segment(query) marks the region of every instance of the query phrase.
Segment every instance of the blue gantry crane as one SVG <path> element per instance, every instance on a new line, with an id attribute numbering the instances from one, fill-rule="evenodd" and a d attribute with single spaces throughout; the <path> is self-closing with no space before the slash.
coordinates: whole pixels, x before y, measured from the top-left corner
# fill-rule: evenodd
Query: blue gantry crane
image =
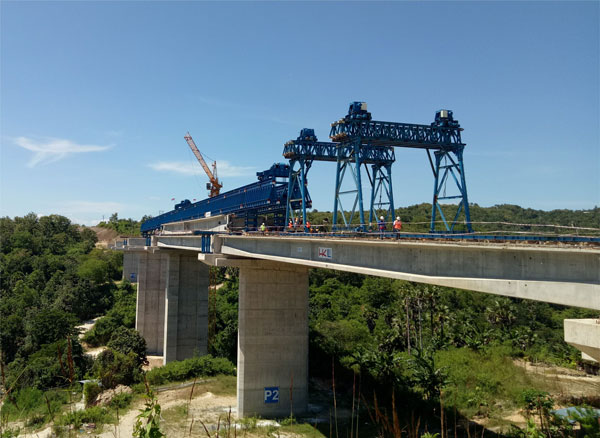
<path id="1" fill-rule="evenodd" d="M 350 225 L 342 206 L 340 197 L 343 193 L 341 189 L 346 170 L 353 162 L 352 173 L 356 189 L 351 191 L 355 194 L 354 206 L 348 217 L 353 218 L 357 203 L 360 220 L 360 227 L 364 229 L 366 222 L 363 200 L 360 166 L 367 163 L 367 157 L 378 156 L 393 147 L 404 147 L 425 149 L 434 175 L 434 189 L 430 232 L 436 232 L 437 219 L 438 213 L 446 231 L 453 231 L 463 212 L 466 231 L 472 232 L 463 160 L 464 144 L 461 139 L 462 129 L 450 110 L 437 110 L 434 122 L 429 125 L 374 121 L 364 102 L 354 102 L 350 104 L 348 113 L 345 117 L 331 124 L 330 138 L 338 144 L 338 150 L 350 151 L 351 159 L 348 154 L 338 154 L 336 176 L 333 223 L 336 228 L 339 212 L 346 226 Z M 377 212 L 385 211 L 385 215 L 390 221 L 394 212 L 391 174 L 392 161 L 383 160 L 372 163 L 371 173 L 367 172 L 371 188 L 371 202 L 369 214 L 369 222 L 375 221 Z M 445 217 L 440 200 L 460 199 L 454 218 L 450 221 Z M 455 195 L 446 195 L 446 185 L 449 180 L 455 183 L 459 193 Z M 431 157 L 432 150 L 436 162 Z"/>
<path id="2" fill-rule="evenodd" d="M 311 200 L 301 195 L 306 192 L 307 182 L 307 175 L 314 161 L 321 161 L 338 162 L 341 158 L 345 164 L 341 171 L 342 176 L 347 169 L 356 164 L 356 156 L 353 145 L 333 142 L 319 142 L 313 129 L 303 128 L 297 139 L 286 142 L 284 146 L 283 156 L 289 160 L 290 172 L 288 182 L 288 202 L 286 210 L 286 224 L 289 219 L 294 219 L 297 214 L 301 215 L 303 223 L 306 224 L 306 209 L 311 207 Z M 374 167 L 391 166 L 395 159 L 393 147 L 362 149 L 363 155 L 358 159 L 365 165 L 370 164 Z M 345 226 L 349 226 L 354 218 L 354 212 L 347 217 L 343 214 Z M 294 193 L 298 194 L 302 198 L 297 198 Z M 296 211 L 295 206 L 299 207 Z M 391 209 L 393 210 L 393 203 Z"/>

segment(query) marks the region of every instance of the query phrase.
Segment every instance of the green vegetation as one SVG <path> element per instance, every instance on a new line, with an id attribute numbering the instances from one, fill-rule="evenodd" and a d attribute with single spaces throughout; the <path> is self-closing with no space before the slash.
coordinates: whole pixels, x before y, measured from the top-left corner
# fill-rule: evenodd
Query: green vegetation
<path id="1" fill-rule="evenodd" d="M 12 401 L 3 405 L 1 414 L 3 424 L 7 421 L 14 421 L 22 418 L 29 419 L 31 421 L 44 423 L 51 420 L 61 409 L 64 404 L 69 402 L 70 398 L 69 390 L 52 390 L 44 391 L 34 388 L 25 388 L 15 393 Z"/>
<path id="2" fill-rule="evenodd" d="M 100 227 L 115 230 L 119 235 L 128 236 L 140 236 L 140 227 L 141 223 L 152 217 L 150 216 L 145 216 L 139 221 L 134 220 L 130 218 L 128 219 L 122 219 L 118 218 L 118 213 L 112 214 L 107 222 L 101 222 L 96 226 Z"/>
<path id="3" fill-rule="evenodd" d="M 83 389 L 85 404 L 86 407 L 89 407 L 93 403 L 95 399 L 102 391 L 102 389 L 98 383 L 94 382 L 85 382 Z"/>
<path id="4" fill-rule="evenodd" d="M 178 361 L 174 361 L 162 367 L 151 369 L 146 375 L 149 384 L 154 385 L 159 385 L 171 382 L 177 382 L 192 379 L 196 377 L 200 377 L 222 375 L 235 375 L 235 366 L 228 360 L 224 358 L 215 358 L 209 355 Z"/>
<path id="5" fill-rule="evenodd" d="M 133 324 L 135 293 L 128 282 L 119 287 L 114 284 L 122 276 L 122 254 L 96 248 L 97 236 L 92 230 L 74 225 L 65 217 L 55 215 L 40 217 L 32 213 L 24 217 L 0 218 L 0 345 L 3 372 L 2 385 L 7 394 L 0 413 L 3 420 L 22 418 L 32 426 L 45 423 L 60 411 L 60 406 L 70 400 L 65 394 L 79 390 L 78 380 L 84 379 L 92 369 L 93 360 L 84 354 L 75 327 L 83 321 L 104 313 L 117 303 L 110 315 L 120 323 L 111 328 L 112 335 L 121 324 Z M 114 349 L 125 349 L 123 342 L 134 345 L 131 362 L 136 368 L 128 374 L 119 369 L 120 375 L 135 375 L 139 370 L 139 339 L 130 332 L 124 342 L 115 341 Z"/>
<path id="6" fill-rule="evenodd" d="M 137 417 L 132 436 L 140 438 L 159 438 L 165 436 L 163 432 L 160 429 L 161 407 L 158 403 L 156 398 L 151 390 L 146 383 L 147 390 L 145 407 L 140 412 Z"/>
<path id="7" fill-rule="evenodd" d="M 105 316 L 97 320 L 93 328 L 84 335 L 83 340 L 86 344 L 95 347 L 108 344 L 113 334 L 119 327 L 130 328 L 134 328 L 135 320 L 136 287 L 125 279 L 114 292 L 114 306 L 107 312 Z"/>
<path id="8" fill-rule="evenodd" d="M 80 428 L 83 423 L 95 423 L 96 425 L 100 425 L 113 422 L 114 420 L 114 416 L 110 409 L 104 407 L 94 406 L 83 410 L 68 412 L 65 413 L 55 419 L 55 426 L 63 426 L 72 425 L 76 428 Z"/>

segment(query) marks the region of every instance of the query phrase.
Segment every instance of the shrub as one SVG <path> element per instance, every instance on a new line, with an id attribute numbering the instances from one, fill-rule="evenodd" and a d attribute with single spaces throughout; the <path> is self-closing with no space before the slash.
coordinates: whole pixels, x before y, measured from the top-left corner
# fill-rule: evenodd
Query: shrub
<path id="1" fill-rule="evenodd" d="M 139 366 L 140 365 L 147 363 L 146 356 L 146 341 L 137 330 L 126 328 L 121 326 L 114 331 L 108 344 L 108 347 L 113 350 L 121 353 L 127 355 L 131 353 L 135 355 L 136 360 Z"/>
<path id="2" fill-rule="evenodd" d="M 115 395 L 110 402 L 109 405 L 111 408 L 122 409 L 126 409 L 130 404 L 133 398 L 133 395 L 129 393 L 121 393 Z"/>
<path id="3" fill-rule="evenodd" d="M 84 423 L 89 423 L 104 424 L 112 421 L 112 417 L 109 410 L 104 407 L 92 407 L 84 410 L 65 413 L 56 419 L 55 424 L 61 426 L 72 425 L 78 428 Z"/>
<path id="4" fill-rule="evenodd" d="M 12 393 L 13 399 L 16 403 L 19 409 L 11 402 L 11 398 L 7 398 L 3 404 L 0 411 L 2 418 L 7 418 L 10 420 L 15 420 L 30 417 L 40 417 L 48 418 L 48 407 L 50 407 L 50 412 L 52 415 L 60 410 L 63 405 L 69 401 L 68 392 L 59 390 L 51 390 L 44 392 L 38 389 L 32 388 L 25 388 Z"/>
<path id="5" fill-rule="evenodd" d="M 94 382 L 86 382 L 84 385 L 83 390 L 85 401 L 85 406 L 87 407 L 91 405 L 95 400 L 97 396 L 102 390 L 98 383 Z"/>
<path id="6" fill-rule="evenodd" d="M 108 349 L 100 353 L 97 358 L 93 368 L 94 375 L 99 379 L 104 389 L 108 389 L 113 388 L 120 384 L 129 385 L 140 380 L 141 368 L 136 356 L 133 352 L 126 355 L 117 351 Z"/>
<path id="7" fill-rule="evenodd" d="M 153 385 L 158 385 L 174 381 L 182 381 L 196 377 L 209 376 L 214 376 L 219 374 L 228 375 L 235 375 L 236 370 L 234 365 L 228 360 L 224 358 L 214 358 L 208 354 L 204 356 L 191 358 L 181 361 L 174 361 L 162 367 L 153 369 L 147 373 L 146 377 L 149 383 Z"/>
<path id="8" fill-rule="evenodd" d="M 102 345 L 106 345 L 110 339 L 115 330 L 119 327 L 119 322 L 114 318 L 110 316 L 106 316 L 98 320 L 92 329 L 85 334 L 82 340 L 88 344 L 88 345 L 96 347 Z"/>

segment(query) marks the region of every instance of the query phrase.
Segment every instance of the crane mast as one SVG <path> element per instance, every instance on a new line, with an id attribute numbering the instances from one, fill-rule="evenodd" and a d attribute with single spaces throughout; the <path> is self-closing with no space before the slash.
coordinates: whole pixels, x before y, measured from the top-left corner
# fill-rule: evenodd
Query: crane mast
<path id="1" fill-rule="evenodd" d="M 213 170 L 211 171 L 200 152 L 189 132 L 184 137 L 192 151 L 203 168 L 205 172 L 209 178 L 210 182 L 207 184 L 207 188 L 210 192 L 209 197 L 214 197 L 219 195 L 222 185 L 219 181 L 217 177 L 217 173 L 216 162 L 212 163 Z"/>

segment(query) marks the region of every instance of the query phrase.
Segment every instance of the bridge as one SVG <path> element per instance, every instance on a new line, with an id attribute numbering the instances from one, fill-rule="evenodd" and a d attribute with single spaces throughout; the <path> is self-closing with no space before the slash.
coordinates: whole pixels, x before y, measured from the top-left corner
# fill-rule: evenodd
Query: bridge
<path id="1" fill-rule="evenodd" d="M 148 352 L 164 356 L 164 363 L 207 352 L 209 266 L 232 266 L 240 268 L 238 339 L 238 416 L 289 416 L 291 390 L 295 415 L 305 411 L 308 401 L 308 273 L 310 268 L 325 268 L 600 310 L 600 256 L 599 237 L 514 235 L 510 236 L 484 235 L 474 232 L 470 215 L 463 157 L 465 145 L 461 137 L 462 128 L 450 110 L 438 110 L 431 124 L 402 123 L 373 120 L 365 102 L 352 102 L 346 115 L 331 124 L 330 142 L 318 141 L 313 129 L 304 128 L 296 139 L 285 142 L 283 154 L 290 164 L 275 164 L 268 170 L 257 173 L 258 181 L 194 203 L 184 199 L 171 211 L 145 221 L 140 228 L 145 237 L 116 243 L 124 252 L 124 276 L 138 282 L 136 327 L 147 341 Z M 395 215 L 391 172 L 397 147 L 425 150 L 433 173 L 434 185 L 429 234 L 395 234 L 380 240 L 365 231 L 380 218 L 389 223 Z M 307 174 L 314 162 L 336 162 L 332 224 L 335 233 L 309 233 L 306 210 L 313 205 L 308 191 Z M 593 321 L 566 320 L 565 340 L 593 359 L 600 360 L 600 325 Z M 260 216 L 277 234 L 256 232 Z M 298 234 L 281 232 L 298 219 Z M 362 182 L 370 191 L 370 204 L 366 211 Z M 344 210 L 343 201 L 349 199 L 349 209 Z M 229 234 L 244 229 L 245 235 Z M 445 192 L 449 182 L 451 193 Z"/>
<path id="2" fill-rule="evenodd" d="M 500 295 L 600 310 L 600 250 L 597 246 L 528 244 L 520 243 L 482 243 L 463 241 L 427 241 L 412 239 L 363 239 L 305 234 L 289 235 L 252 234 L 240 235 L 199 231 L 205 221 L 211 221 L 210 227 L 221 222 L 217 216 L 209 219 L 175 223 L 165 228 L 164 234 L 118 242 L 116 248 L 124 251 L 124 276 L 138 282 L 136 327 L 147 341 L 149 353 L 163 355 L 165 363 L 207 352 L 209 266 L 234 266 L 240 269 L 239 299 L 238 370 L 238 417 L 260 415 L 267 418 L 290 414 L 289 390 L 292 381 L 294 414 L 299 414 L 306 410 L 308 399 L 308 273 L 310 268 L 325 268 L 483 292 Z M 600 360 L 600 325 L 593 320 L 566 320 L 565 325 L 565 340 L 579 349 L 590 358 Z M 275 389 L 280 396 L 277 401 L 272 400 Z"/>

